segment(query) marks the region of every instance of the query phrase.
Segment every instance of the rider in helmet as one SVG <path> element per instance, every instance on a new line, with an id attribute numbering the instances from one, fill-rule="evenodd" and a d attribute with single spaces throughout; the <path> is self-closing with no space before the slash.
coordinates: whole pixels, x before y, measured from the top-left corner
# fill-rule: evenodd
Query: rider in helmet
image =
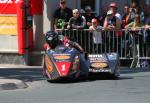
<path id="1" fill-rule="evenodd" d="M 59 44 L 59 40 L 58 35 L 56 32 L 52 31 L 48 31 L 46 34 L 45 38 L 46 40 L 46 42 L 49 46 L 49 48 L 53 49 Z"/>
<path id="2" fill-rule="evenodd" d="M 53 50 L 52 49 L 54 49 L 59 45 L 63 45 L 67 47 L 72 47 L 76 48 L 80 53 L 81 51 L 81 68 L 82 66 L 81 70 L 85 72 L 84 73 L 88 74 L 88 67 L 89 63 L 87 59 L 87 55 L 84 54 L 84 50 L 83 49 L 78 43 L 71 41 L 66 37 L 62 35 L 59 35 L 57 32 L 53 31 L 48 31 L 45 36 L 46 41 L 46 45 L 45 43 L 44 48 L 51 51 L 52 50 L 53 53 Z"/>
<path id="3" fill-rule="evenodd" d="M 47 45 L 46 43 L 46 49 L 55 49 L 55 47 L 61 44 L 61 45 L 70 46 L 74 47 L 75 48 L 81 52 L 83 52 L 84 51 L 82 47 L 77 43 L 69 40 L 68 38 L 63 36 L 64 35 L 59 35 L 57 32 L 53 31 L 48 31 L 45 36 L 46 41 Z"/>

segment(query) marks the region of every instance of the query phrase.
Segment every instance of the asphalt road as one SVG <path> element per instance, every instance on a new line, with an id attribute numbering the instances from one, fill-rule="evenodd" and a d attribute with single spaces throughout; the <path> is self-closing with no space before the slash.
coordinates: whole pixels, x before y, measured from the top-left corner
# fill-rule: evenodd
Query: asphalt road
<path id="1" fill-rule="evenodd" d="M 0 77 L 7 78 L 14 78 L 19 79 L 25 82 L 28 86 L 28 88 L 24 89 L 11 90 L 7 91 L 0 91 L 0 103 L 92 103 L 144 103 L 149 103 L 150 99 L 150 68 L 146 69 L 133 69 L 135 70 L 127 69 L 122 69 L 120 78 L 114 80 L 105 78 L 94 79 L 86 80 L 82 80 L 74 82 L 68 82 L 50 83 L 45 80 L 44 79 L 41 72 L 41 68 L 36 69 L 38 68 L 34 67 L 36 68 L 26 68 L 18 69 L 14 68 L 6 69 L 0 69 Z"/>

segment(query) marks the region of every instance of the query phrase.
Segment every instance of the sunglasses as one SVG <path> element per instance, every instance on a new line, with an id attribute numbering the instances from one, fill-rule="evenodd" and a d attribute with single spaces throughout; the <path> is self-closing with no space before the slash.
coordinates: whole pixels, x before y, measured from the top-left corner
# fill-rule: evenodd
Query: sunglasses
<path id="1" fill-rule="evenodd" d="M 60 4 L 67 4 L 65 2 L 61 2 Z"/>

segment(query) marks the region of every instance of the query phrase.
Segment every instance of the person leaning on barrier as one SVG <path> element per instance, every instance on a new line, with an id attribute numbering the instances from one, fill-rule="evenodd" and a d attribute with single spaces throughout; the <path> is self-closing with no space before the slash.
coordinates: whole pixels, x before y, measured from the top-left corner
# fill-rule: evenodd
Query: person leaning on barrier
<path id="1" fill-rule="evenodd" d="M 128 17 L 127 18 L 129 22 L 130 23 L 134 21 L 136 15 L 137 13 L 140 17 L 141 22 L 144 18 L 143 19 L 144 15 L 142 11 L 141 13 L 141 9 L 139 4 L 135 1 L 134 0 L 131 4 Z"/>
<path id="2" fill-rule="evenodd" d="M 145 25 L 141 22 L 140 17 L 140 15 L 136 14 L 135 17 L 134 21 L 125 26 L 125 29 L 128 29 L 135 30 L 135 31 L 139 29 L 139 28 L 143 28 L 144 26 Z"/>
<path id="3" fill-rule="evenodd" d="M 62 29 L 66 28 L 67 24 L 69 20 L 72 16 L 72 10 L 66 6 L 66 1 L 64 0 L 60 0 L 59 4 L 59 8 L 55 10 L 57 11 L 55 11 L 53 17 L 54 19 L 54 29 Z"/>
<path id="4" fill-rule="evenodd" d="M 80 13 L 78 9 L 75 9 L 71 12 L 73 13 L 73 17 L 70 18 L 67 28 L 70 29 L 83 29 L 85 27 L 86 23 L 85 17 L 80 15 Z"/>
<path id="5" fill-rule="evenodd" d="M 117 18 L 115 14 L 112 10 L 109 10 L 107 13 L 107 15 L 105 19 L 103 27 L 104 31 L 106 31 L 106 32 L 105 34 L 107 33 L 107 36 L 105 35 L 105 44 L 108 46 L 105 46 L 105 50 L 107 50 L 107 52 L 118 52 L 120 54 L 121 45 L 121 41 L 122 31 L 118 31 L 121 29 L 121 23 L 119 18 L 118 20 L 118 16 Z"/>
<path id="6" fill-rule="evenodd" d="M 91 21 L 93 18 L 97 18 L 96 17 L 93 11 L 92 10 L 91 6 L 87 6 L 86 5 L 85 10 L 84 16 L 86 20 L 86 24 L 85 28 L 87 29 L 92 25 Z"/>
<path id="7" fill-rule="evenodd" d="M 103 27 L 104 27 L 104 30 L 116 30 L 121 29 L 121 24 L 119 19 L 117 18 L 112 10 L 109 10 L 107 13 L 107 15 L 105 19 Z"/>
<path id="8" fill-rule="evenodd" d="M 92 24 L 89 28 L 89 29 L 92 33 L 93 37 L 93 43 L 94 43 L 93 47 L 94 45 L 93 50 L 95 50 L 91 53 L 98 53 L 96 54 L 102 53 L 102 49 L 103 51 L 102 46 L 102 26 L 99 26 L 98 20 L 95 18 L 94 17 L 91 21 Z"/>
<path id="9" fill-rule="evenodd" d="M 118 11 L 118 5 L 114 2 L 113 2 L 109 4 L 109 10 L 112 10 L 114 14 L 117 18 L 118 19 L 120 20 L 121 23 L 122 18 L 120 13 L 118 13 L 117 9 Z"/>
<path id="10" fill-rule="evenodd" d="M 85 44 L 86 44 L 84 40 L 85 40 L 85 35 L 83 33 L 84 31 L 83 30 L 86 24 L 86 21 L 84 16 L 80 15 L 80 11 L 79 13 L 78 9 L 75 9 L 71 12 L 73 12 L 73 17 L 70 18 L 67 28 L 68 29 L 73 29 L 71 30 L 70 30 L 71 36 L 70 34 L 71 38 L 71 39 L 76 40 L 77 40 L 79 44 L 83 47 L 85 47 Z M 85 49 L 87 48 L 83 48 Z"/>
<path id="11" fill-rule="evenodd" d="M 132 29 L 130 30 L 132 35 L 131 34 L 132 38 L 132 43 L 133 41 L 132 45 L 133 44 L 132 48 L 133 54 L 133 60 L 130 67 L 133 68 L 138 67 L 140 63 L 139 62 L 139 56 L 143 55 L 142 54 L 143 44 L 144 43 L 143 39 L 143 35 L 141 34 L 139 34 L 140 28 L 143 28 L 144 26 L 140 19 L 140 15 L 136 14 L 135 17 L 134 21 L 125 26 L 125 29 Z"/>
<path id="12" fill-rule="evenodd" d="M 124 29 L 125 26 L 129 24 L 129 19 L 130 7 L 128 4 L 125 4 L 124 7 L 124 13 L 122 19 L 122 26 Z"/>

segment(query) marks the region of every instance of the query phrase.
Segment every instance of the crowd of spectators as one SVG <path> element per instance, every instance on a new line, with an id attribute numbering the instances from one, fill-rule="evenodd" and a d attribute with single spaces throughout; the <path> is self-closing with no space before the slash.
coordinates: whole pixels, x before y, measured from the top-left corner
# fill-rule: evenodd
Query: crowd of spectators
<path id="1" fill-rule="evenodd" d="M 90 6 L 86 6 L 85 9 L 77 10 L 79 9 L 73 9 L 68 8 L 66 4 L 67 4 L 65 0 L 60 0 L 59 5 L 59 7 L 55 12 L 53 16 L 54 18 L 54 27 L 55 29 L 59 29 L 63 28 L 60 26 L 64 26 L 65 29 L 69 28 L 66 26 L 70 25 L 71 21 L 74 25 L 79 26 L 85 26 L 82 28 L 86 29 L 90 29 L 89 28 L 92 24 L 91 22 L 93 18 L 97 19 L 99 23 L 99 25 L 104 27 L 106 29 L 122 29 L 129 24 L 134 21 L 135 17 L 135 16 L 139 15 L 140 16 L 140 20 L 146 28 L 149 28 L 150 22 L 150 14 L 149 10 L 150 8 L 148 4 L 144 4 L 141 9 L 137 2 L 133 2 L 129 5 L 130 4 L 125 4 L 124 7 L 124 12 L 120 14 L 118 11 L 118 7 L 116 3 L 113 2 L 109 4 L 108 10 L 106 12 L 106 9 L 99 14 L 101 14 L 100 16 L 96 16 L 95 11 L 94 13 L 92 9 Z M 111 26 L 106 28 L 107 24 L 108 26 L 109 24 L 113 24 L 114 27 Z M 59 25 L 62 23 L 63 24 L 64 21 L 64 25 Z M 83 23 L 78 23 L 78 22 L 82 22 Z"/>
<path id="2" fill-rule="evenodd" d="M 147 4 L 142 5 L 142 8 L 137 2 L 133 2 L 130 4 L 125 4 L 123 10 L 124 8 L 123 13 L 120 14 L 118 11 L 119 7 L 118 9 L 117 3 L 111 2 L 113 3 L 110 3 L 108 8 L 104 7 L 101 13 L 100 14 L 102 15 L 96 16 L 95 14 L 90 6 L 86 6 L 85 8 L 81 10 L 75 9 L 71 10 L 71 9 L 67 7 L 66 2 L 65 0 L 60 0 L 60 4 L 59 2 L 60 7 L 56 10 L 53 17 L 55 22 L 54 25 L 55 30 L 58 29 L 88 29 L 93 31 L 93 39 L 94 45 L 97 44 L 99 44 L 94 48 L 101 48 L 102 46 L 102 33 L 99 33 L 94 30 L 98 30 L 106 31 L 110 30 L 110 31 L 114 30 L 129 29 L 135 31 L 140 29 L 138 28 L 148 29 L 146 30 L 150 29 L 150 13 L 149 9 L 150 9 L 149 5 Z M 117 48 L 119 48 L 121 46 L 118 44 L 118 40 L 120 43 L 121 38 L 117 35 L 122 35 L 124 33 L 118 32 L 113 33 L 118 36 L 117 37 L 117 40 L 114 40 L 113 38 L 113 42 L 118 46 Z M 150 48 L 150 37 L 149 32 L 148 30 L 147 41 L 147 47 Z M 134 53 L 134 56 L 137 56 L 139 54 L 139 50 L 135 50 L 138 52 Z M 135 41 L 139 40 L 139 38 L 143 38 L 142 36 L 136 39 L 135 40 Z M 111 48 L 113 49 L 117 47 L 115 47 Z M 100 51 L 103 51 L 99 49 L 97 49 Z M 117 41 L 116 44 L 114 41 Z M 149 52 L 150 55 L 150 49 L 148 52 Z M 142 42 L 144 41 L 139 41 Z"/>

